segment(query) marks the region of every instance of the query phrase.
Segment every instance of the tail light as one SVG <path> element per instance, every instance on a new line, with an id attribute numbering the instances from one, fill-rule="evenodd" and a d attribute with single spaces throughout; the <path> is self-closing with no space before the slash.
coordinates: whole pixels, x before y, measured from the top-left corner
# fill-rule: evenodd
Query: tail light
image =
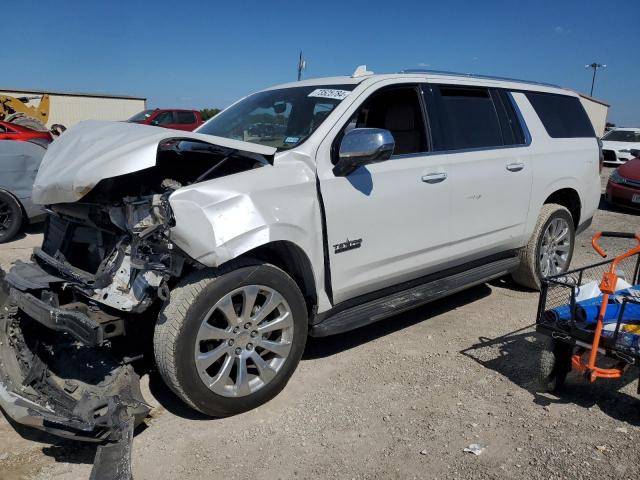
<path id="1" fill-rule="evenodd" d="M 603 150 L 603 145 L 602 141 L 599 137 L 598 139 L 599 155 L 599 173 L 602 173 L 604 161 Z"/>

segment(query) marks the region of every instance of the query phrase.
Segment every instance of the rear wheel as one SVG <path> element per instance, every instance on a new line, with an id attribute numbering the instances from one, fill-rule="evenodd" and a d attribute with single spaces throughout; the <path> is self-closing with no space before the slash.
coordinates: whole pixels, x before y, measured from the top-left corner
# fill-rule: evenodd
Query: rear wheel
<path id="1" fill-rule="evenodd" d="M 23 219 L 22 209 L 18 201 L 10 194 L 4 191 L 0 191 L 0 243 L 4 243 L 10 241 L 19 231 L 22 225 Z"/>
<path id="2" fill-rule="evenodd" d="M 170 299 L 161 312 L 154 336 L 155 355 L 159 370 L 164 380 L 175 393 L 190 406 L 208 415 L 219 417 L 232 415 L 252 409 L 270 400 L 284 388 L 300 360 L 307 337 L 307 311 L 305 302 L 295 282 L 283 271 L 271 265 L 257 262 L 238 262 L 222 270 L 203 269 L 188 276 L 171 292 Z"/>
<path id="3" fill-rule="evenodd" d="M 572 215 L 565 207 L 557 204 L 545 204 L 542 208 L 535 228 L 527 245 L 520 250 L 520 266 L 512 275 L 513 279 L 520 285 L 537 290 L 541 288 L 542 278 L 566 272 L 569 267 L 573 252 L 575 240 L 575 229 Z"/>

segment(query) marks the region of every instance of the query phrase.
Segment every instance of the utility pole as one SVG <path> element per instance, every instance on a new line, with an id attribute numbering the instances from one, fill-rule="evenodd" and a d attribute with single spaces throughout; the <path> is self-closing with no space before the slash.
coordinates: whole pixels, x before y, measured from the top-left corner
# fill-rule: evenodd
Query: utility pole
<path id="1" fill-rule="evenodd" d="M 297 80 L 300 81 L 301 79 L 303 70 L 306 68 L 306 62 L 303 57 L 303 53 L 301 49 L 299 56 L 298 68 L 297 75 Z"/>
<path id="2" fill-rule="evenodd" d="M 597 69 L 602 68 L 606 68 L 606 65 L 597 63 L 593 63 L 591 64 L 585 65 L 585 68 L 592 68 L 593 70 L 592 83 L 591 85 L 590 96 L 593 96 L 593 93 L 595 80 Z"/>

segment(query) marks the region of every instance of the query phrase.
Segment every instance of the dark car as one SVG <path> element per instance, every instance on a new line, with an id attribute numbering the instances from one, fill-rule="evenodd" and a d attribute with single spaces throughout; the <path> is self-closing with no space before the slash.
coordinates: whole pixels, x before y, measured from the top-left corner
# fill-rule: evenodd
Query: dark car
<path id="1" fill-rule="evenodd" d="M 201 116 L 200 112 L 196 110 L 172 109 L 156 109 L 154 110 L 145 110 L 135 115 L 126 121 L 128 122 L 144 124 L 179 130 L 192 131 L 204 123 Z"/>
<path id="2" fill-rule="evenodd" d="M 630 208 L 640 209 L 640 158 L 633 158 L 613 171 L 609 179 L 606 190 L 605 197 L 609 203 Z M 640 156 L 640 150 L 631 150 L 632 154 L 636 157 Z"/>
<path id="3" fill-rule="evenodd" d="M 40 131 L 12 123 L 0 121 L 0 140 L 5 140 L 28 141 L 36 139 L 50 142 L 54 139 L 49 131 Z"/>

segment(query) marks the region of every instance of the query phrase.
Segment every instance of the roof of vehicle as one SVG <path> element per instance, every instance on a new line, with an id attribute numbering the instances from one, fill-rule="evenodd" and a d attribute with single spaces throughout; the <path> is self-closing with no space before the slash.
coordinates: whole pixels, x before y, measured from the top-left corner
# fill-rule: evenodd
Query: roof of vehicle
<path id="1" fill-rule="evenodd" d="M 615 127 L 608 131 L 627 131 L 640 132 L 640 128 L 632 127 Z"/>
<path id="2" fill-rule="evenodd" d="M 527 90 L 554 93 L 560 93 L 566 95 L 577 96 L 577 93 L 553 84 L 491 76 L 450 72 L 426 70 L 407 70 L 392 74 L 375 74 L 371 73 L 352 76 L 341 76 L 307 79 L 274 86 L 267 89 L 285 88 L 305 86 L 312 86 L 358 84 L 367 81 L 373 82 L 385 80 L 400 79 L 414 79 L 418 81 L 425 81 L 431 83 L 438 83 L 442 82 L 454 84 L 509 88 L 515 90 Z"/>
<path id="3" fill-rule="evenodd" d="M 145 110 L 147 111 L 175 111 L 194 112 L 198 112 L 199 114 L 199 110 L 193 109 L 172 108 L 171 108 L 156 108 L 152 109 Z"/>

